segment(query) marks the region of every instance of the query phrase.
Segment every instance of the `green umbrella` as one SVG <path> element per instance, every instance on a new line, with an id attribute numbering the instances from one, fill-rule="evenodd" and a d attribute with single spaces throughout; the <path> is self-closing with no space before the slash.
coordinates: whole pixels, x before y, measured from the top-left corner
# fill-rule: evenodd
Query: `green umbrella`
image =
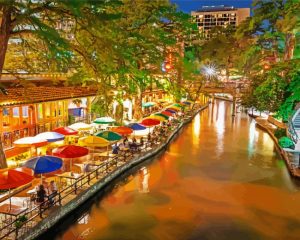
<path id="1" fill-rule="evenodd" d="M 104 131 L 100 132 L 96 134 L 95 135 L 95 136 L 104 138 L 105 139 L 109 141 L 117 141 L 123 138 L 122 137 L 122 136 L 117 133 L 110 131 Z"/>
<path id="2" fill-rule="evenodd" d="M 166 119 L 167 121 L 169 118 L 170 117 L 161 113 L 156 113 L 152 115 L 160 116 Z"/>
<path id="3" fill-rule="evenodd" d="M 142 106 L 143 107 L 147 108 L 150 107 L 154 106 L 156 104 L 152 102 L 145 102 L 147 103 L 143 103 Z"/>
<path id="4" fill-rule="evenodd" d="M 171 106 L 174 106 L 182 108 L 185 107 L 183 105 L 176 103 Z"/>
<path id="5" fill-rule="evenodd" d="M 115 119 L 114 119 L 110 117 L 99 117 L 101 118 L 96 118 L 93 122 L 97 124 L 110 124 L 115 122 Z"/>

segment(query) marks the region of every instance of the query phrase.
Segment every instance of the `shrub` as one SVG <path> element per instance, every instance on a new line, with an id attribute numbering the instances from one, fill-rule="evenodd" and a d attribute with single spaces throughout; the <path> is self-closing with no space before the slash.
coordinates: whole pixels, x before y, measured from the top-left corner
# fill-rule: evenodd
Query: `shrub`
<path id="1" fill-rule="evenodd" d="M 279 145 L 283 148 L 289 148 L 293 149 L 295 148 L 295 144 L 294 143 L 289 137 L 281 137 L 279 140 Z"/>
<path id="2" fill-rule="evenodd" d="M 278 128 L 277 128 L 274 133 L 275 137 L 278 139 L 280 139 L 282 137 L 286 137 L 286 129 Z"/>

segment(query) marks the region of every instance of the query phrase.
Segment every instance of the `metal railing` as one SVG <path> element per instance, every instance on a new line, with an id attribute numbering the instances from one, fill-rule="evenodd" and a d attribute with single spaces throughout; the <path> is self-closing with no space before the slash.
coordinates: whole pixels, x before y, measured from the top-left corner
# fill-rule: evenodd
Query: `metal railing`
<path id="1" fill-rule="evenodd" d="M 288 131 L 289 131 L 291 137 L 295 144 L 298 142 L 299 138 L 297 133 L 295 129 L 292 121 L 289 121 L 288 127 Z"/>

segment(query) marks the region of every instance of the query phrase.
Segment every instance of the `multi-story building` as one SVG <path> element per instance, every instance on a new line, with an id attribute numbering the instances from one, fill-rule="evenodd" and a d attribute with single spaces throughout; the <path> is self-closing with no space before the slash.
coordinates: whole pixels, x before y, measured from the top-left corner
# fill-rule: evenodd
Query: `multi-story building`
<path id="1" fill-rule="evenodd" d="M 209 39 L 211 36 L 210 32 L 212 28 L 217 26 L 226 27 L 230 25 L 235 27 L 248 17 L 250 16 L 250 8 L 238 8 L 221 5 L 219 6 L 204 6 L 200 9 L 196 11 L 192 11 L 191 14 L 194 20 L 197 24 L 200 32 L 205 39 Z"/>

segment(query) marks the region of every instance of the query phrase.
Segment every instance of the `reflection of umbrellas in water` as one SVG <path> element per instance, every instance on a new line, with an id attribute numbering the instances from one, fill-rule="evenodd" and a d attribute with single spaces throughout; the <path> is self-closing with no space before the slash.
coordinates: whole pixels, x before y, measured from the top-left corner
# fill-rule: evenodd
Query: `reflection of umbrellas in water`
<path id="1" fill-rule="evenodd" d="M 0 188 L 1 190 L 5 190 L 9 189 L 9 196 L 10 194 L 10 189 L 18 187 L 26 184 L 32 181 L 34 177 L 33 178 L 32 172 L 29 171 L 31 170 L 21 169 L 23 168 L 19 169 L 6 169 L 0 170 Z M 10 209 L 11 207 L 11 197 L 10 199 Z"/>
<path id="2" fill-rule="evenodd" d="M 62 158 L 70 158 L 70 170 L 72 166 L 72 160 L 73 158 L 77 158 L 85 156 L 89 153 L 88 149 L 80 146 L 70 145 L 65 145 L 67 146 L 63 146 L 56 148 L 52 151 L 53 155 Z"/>

